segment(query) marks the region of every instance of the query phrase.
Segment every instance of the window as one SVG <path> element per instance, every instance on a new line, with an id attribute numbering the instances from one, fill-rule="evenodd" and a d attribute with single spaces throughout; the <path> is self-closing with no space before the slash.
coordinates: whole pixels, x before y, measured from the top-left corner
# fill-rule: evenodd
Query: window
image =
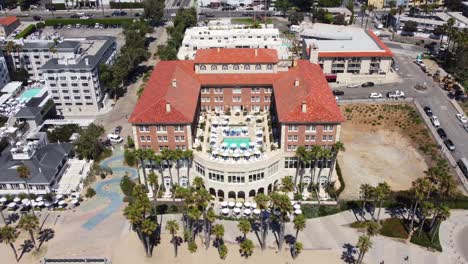
<path id="1" fill-rule="evenodd" d="M 58 79 L 62 80 L 66 80 L 66 76 L 60 76 L 60 78 Z"/>
<path id="2" fill-rule="evenodd" d="M 249 182 L 257 181 L 265 179 L 264 178 L 264 172 L 258 172 L 260 173 L 249 174 Z"/>
<path id="3" fill-rule="evenodd" d="M 74 96 L 74 99 L 79 100 L 82 98 L 79 96 Z"/>
<path id="4" fill-rule="evenodd" d="M 234 96 L 236 97 L 233 97 L 233 102 L 242 102 L 242 97 L 238 96 Z"/>
<path id="5" fill-rule="evenodd" d="M 210 88 L 202 88 L 201 91 L 202 94 L 209 94 L 210 92 Z"/>
<path id="6" fill-rule="evenodd" d="M 228 66 L 227 65 L 223 65 L 222 68 L 222 70 L 228 70 Z"/>
<path id="7" fill-rule="evenodd" d="M 257 64 L 255 67 L 255 70 L 261 70 L 261 65 Z"/>
<path id="8" fill-rule="evenodd" d="M 150 132 L 150 130 L 149 126 L 139 126 L 139 132 Z"/>
<path id="9" fill-rule="evenodd" d="M 260 93 L 260 88 L 252 88 L 251 91 L 251 93 Z"/>
<path id="10" fill-rule="evenodd" d="M 233 68 L 233 70 L 239 70 L 239 66 L 238 65 L 234 65 Z"/>
<path id="11" fill-rule="evenodd" d="M 270 102 L 271 101 L 271 97 L 269 96 L 265 96 L 264 99 L 265 102 Z"/>
<path id="12" fill-rule="evenodd" d="M 77 87 L 78 85 L 78 83 L 72 83 L 71 86 L 73 87 Z"/>
<path id="13" fill-rule="evenodd" d="M 224 175 L 220 173 L 223 173 L 221 172 L 217 173 L 213 172 L 209 172 L 208 175 L 210 180 L 221 182 L 224 182 Z"/>
<path id="14" fill-rule="evenodd" d="M 203 176 L 205 176 L 205 170 L 204 166 L 201 165 L 197 163 L 195 163 L 195 169 L 197 173 Z"/>
<path id="15" fill-rule="evenodd" d="M 314 125 L 307 125 L 306 128 L 306 132 L 316 132 L 316 126 Z"/>
<path id="16" fill-rule="evenodd" d="M 83 93 L 90 93 L 90 90 L 83 90 Z"/>
<path id="17" fill-rule="evenodd" d="M 333 141 L 333 135 L 328 135 L 328 141 Z"/>
<path id="18" fill-rule="evenodd" d="M 88 83 L 81 83 L 82 86 L 87 87 L 88 85 Z"/>
<path id="19" fill-rule="evenodd" d="M 87 80 L 87 77 L 85 76 L 80 76 L 80 79 L 83 80 Z"/>
<path id="20" fill-rule="evenodd" d="M 66 100 L 70 100 L 70 97 L 68 96 L 64 96 L 63 99 Z"/>
<path id="21" fill-rule="evenodd" d="M 316 138 L 316 136 L 314 135 L 306 135 L 305 137 L 305 141 L 310 142 L 314 142 Z"/>
<path id="22" fill-rule="evenodd" d="M 56 87 L 56 85 L 57 84 L 53 83 L 48 84 L 52 87 Z"/>
<path id="23" fill-rule="evenodd" d="M 177 132 L 184 132 L 184 126 L 182 125 L 176 125 L 178 126 L 174 126 L 174 131 Z"/>
<path id="24" fill-rule="evenodd" d="M 278 170 L 278 166 L 279 162 L 275 162 L 275 163 L 269 166 L 267 170 L 267 175 L 271 175 L 275 174 Z"/>
<path id="25" fill-rule="evenodd" d="M 214 91 L 215 94 L 222 94 L 223 93 L 223 89 L 221 88 L 215 88 Z"/>
<path id="26" fill-rule="evenodd" d="M 251 102 L 260 102 L 260 96 L 252 96 L 251 98 Z"/>
<path id="27" fill-rule="evenodd" d="M 250 70 L 250 65 L 244 65 L 244 70 Z"/>
<path id="28" fill-rule="evenodd" d="M 146 137 L 144 136 L 140 136 L 140 141 L 142 142 L 146 142 Z"/>
<path id="29" fill-rule="evenodd" d="M 77 80 L 77 77 L 75 76 L 71 76 L 71 80 Z"/>
<path id="30" fill-rule="evenodd" d="M 0 184 L 0 190 L 3 189 L 7 189 L 7 185 L 5 184 Z"/>
<path id="31" fill-rule="evenodd" d="M 217 71 L 217 66 L 216 65 L 212 65 L 211 68 L 211 70 L 215 71 L 216 69 Z"/>
<path id="32" fill-rule="evenodd" d="M 151 142 L 151 137 L 150 136 L 146 136 L 146 140 L 147 142 Z"/>
<path id="33" fill-rule="evenodd" d="M 233 94 L 241 94 L 242 92 L 241 88 L 233 88 Z"/>
<path id="34" fill-rule="evenodd" d="M 201 102 L 210 102 L 210 97 L 202 97 L 201 100 Z"/>
<path id="35" fill-rule="evenodd" d="M 158 136 L 158 142 L 168 142 L 168 137 L 166 136 Z"/>
<path id="36" fill-rule="evenodd" d="M 69 91 L 67 90 L 62 90 L 61 89 L 62 93 L 67 93 L 68 95 Z"/>
<path id="37" fill-rule="evenodd" d="M 323 131 L 325 131 L 330 132 L 334 130 L 334 126 L 332 125 L 324 125 L 323 127 Z"/>
<path id="38" fill-rule="evenodd" d="M 245 177 L 243 176 L 228 176 L 228 182 L 231 183 L 244 183 L 245 181 Z"/>
<path id="39" fill-rule="evenodd" d="M 296 125 L 288 125 L 288 131 L 295 132 L 299 131 L 298 130 L 298 126 Z"/>
<path id="40" fill-rule="evenodd" d="M 288 141 L 298 141 L 298 135 L 288 135 Z"/>
<path id="41" fill-rule="evenodd" d="M 10 184 L 12 190 L 13 189 L 20 189 L 20 184 Z"/>
<path id="42" fill-rule="evenodd" d="M 87 100 L 91 100 L 93 98 L 90 96 L 85 96 L 83 97 Z"/>
<path id="43" fill-rule="evenodd" d="M 322 137 L 322 141 L 333 141 L 333 135 L 323 135 Z"/>
<path id="44" fill-rule="evenodd" d="M 293 157 L 285 157 L 285 168 L 297 168 L 297 158 Z"/>
<path id="45" fill-rule="evenodd" d="M 73 93 L 79 93 L 81 91 L 77 90 L 72 90 Z"/>
<path id="46" fill-rule="evenodd" d="M 51 91 L 53 94 L 57 94 L 58 92 L 58 90 L 52 90 Z"/>
<path id="47" fill-rule="evenodd" d="M 271 93 L 272 92 L 272 88 L 264 88 L 264 93 Z"/>
<path id="48" fill-rule="evenodd" d="M 272 70 L 273 69 L 273 65 L 272 64 L 268 64 L 267 66 L 267 70 Z"/>
<path id="49" fill-rule="evenodd" d="M 205 69 L 206 71 L 206 66 L 204 65 L 200 65 L 200 70 L 204 71 Z"/>
<path id="50" fill-rule="evenodd" d="M 159 133 L 165 133 L 167 130 L 166 126 L 156 126 L 156 131 Z"/>
<path id="51" fill-rule="evenodd" d="M 175 136 L 175 141 L 178 142 L 184 142 L 185 141 L 185 137 L 183 136 Z"/>
<path id="52" fill-rule="evenodd" d="M 287 150 L 290 151 L 296 151 L 297 147 L 297 145 L 288 145 L 288 146 Z"/>

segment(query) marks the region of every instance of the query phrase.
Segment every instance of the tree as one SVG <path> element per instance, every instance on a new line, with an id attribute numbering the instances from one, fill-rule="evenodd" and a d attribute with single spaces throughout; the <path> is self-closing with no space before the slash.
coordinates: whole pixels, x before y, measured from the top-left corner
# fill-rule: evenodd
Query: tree
<path id="1" fill-rule="evenodd" d="M 24 181 L 25 187 L 27 190 L 29 200 L 31 196 L 31 195 L 28 181 L 30 177 L 30 172 L 28 166 L 27 168 L 24 164 L 22 165 L 21 165 L 16 168 L 18 175 L 18 177 Z M 32 209 L 32 213 L 34 216 L 34 210 Z M 32 207 L 32 205 L 31 204 L 31 209 Z"/>
<path id="2" fill-rule="evenodd" d="M 246 237 L 247 233 L 249 233 L 251 230 L 251 224 L 249 220 L 245 219 L 241 219 L 238 223 L 238 227 L 241 232 L 242 234 L 243 232 L 243 238 L 245 241 Z"/>
<path id="3" fill-rule="evenodd" d="M 417 23 L 413 21 L 409 21 L 405 22 L 403 29 L 404 32 L 413 32 L 417 31 Z"/>
<path id="4" fill-rule="evenodd" d="M 380 215 L 381 210 L 383 202 L 390 194 L 391 191 L 389 185 L 385 182 L 381 183 L 379 183 L 375 189 L 375 196 L 378 203 L 379 201 L 379 207 L 377 217 L 377 221 L 379 221 Z"/>
<path id="5" fill-rule="evenodd" d="M 302 170 L 304 166 L 304 163 L 307 158 L 307 151 L 304 146 L 300 146 L 296 149 L 295 156 L 295 157 L 297 161 L 295 177 L 294 178 L 293 188 L 292 192 L 297 186 L 297 179 L 300 173 L 303 174 L 303 172 Z M 301 183 L 302 181 L 302 176 L 301 178 Z M 281 179 L 284 180 L 285 178 Z"/>
<path id="6" fill-rule="evenodd" d="M 305 229 L 306 225 L 306 219 L 304 215 L 302 214 L 295 216 L 293 221 L 294 225 L 294 227 L 296 230 L 296 236 L 295 240 L 297 244 L 298 236 L 299 232 Z"/>
<path id="7" fill-rule="evenodd" d="M 378 233 L 379 228 L 379 224 L 377 222 L 373 221 L 369 221 L 366 225 L 366 230 L 367 236 L 372 237 L 372 236 L 376 236 Z"/>
<path id="8" fill-rule="evenodd" d="M 10 226 L 6 226 L 0 229 L 0 242 L 2 242 L 10 246 L 14 253 L 15 259 L 18 263 L 18 257 L 16 249 L 14 245 L 19 235 L 19 231 L 18 233 L 15 228 Z"/>
<path id="9" fill-rule="evenodd" d="M 355 13 L 354 8 L 354 2 L 352 1 L 348 1 L 346 6 L 351 12 L 351 14 L 349 23 L 351 26 L 354 22 L 354 17 Z"/>
<path id="10" fill-rule="evenodd" d="M 121 179 L 120 186 L 120 187 L 122 191 L 125 196 L 131 196 L 133 192 L 133 190 L 136 184 L 130 179 L 128 175 L 126 175 Z"/>
<path id="11" fill-rule="evenodd" d="M 173 158 L 175 162 L 175 164 L 177 175 L 177 184 L 180 185 L 180 169 L 181 165 L 180 163 L 183 159 L 183 151 L 181 149 L 177 149 L 173 151 Z"/>
<path id="12" fill-rule="evenodd" d="M 151 219 L 147 218 L 145 219 L 144 219 L 141 225 L 141 231 L 143 235 L 146 242 L 147 247 L 146 245 L 147 256 L 150 257 L 152 256 L 152 238 L 151 238 L 153 235 L 158 226 L 156 222 Z"/>
<path id="13" fill-rule="evenodd" d="M 293 12 L 295 13 L 292 13 L 289 17 L 289 19 L 292 25 L 298 25 L 304 20 L 304 16 L 303 13 Z"/>
<path id="14" fill-rule="evenodd" d="M 206 213 L 205 220 L 206 218 L 205 231 L 206 229 L 205 236 L 205 246 L 207 250 L 209 248 L 212 230 L 212 226 L 216 219 L 216 215 L 213 209 L 214 208 L 209 208 L 207 212 Z"/>
<path id="15" fill-rule="evenodd" d="M 260 216 L 262 229 L 261 236 L 261 247 L 263 251 L 266 247 L 266 238 L 268 231 L 269 223 L 268 212 L 266 212 L 270 199 L 268 196 L 262 193 L 259 193 L 254 199 L 261 211 L 261 215 Z"/>
<path id="16" fill-rule="evenodd" d="M 361 14 L 361 27 L 363 27 L 364 17 L 366 14 L 366 12 L 368 8 L 366 4 L 362 4 L 360 8 Z"/>
<path id="17" fill-rule="evenodd" d="M 101 154 L 105 147 L 101 141 L 100 142 L 100 138 L 104 133 L 105 129 L 101 126 L 91 123 L 88 128 L 80 131 L 78 139 L 74 143 L 76 148 L 76 152 L 79 156 L 88 160 L 94 160 L 98 158 Z"/>
<path id="18" fill-rule="evenodd" d="M 147 180 L 146 169 L 145 160 L 147 156 L 146 151 L 145 149 L 140 148 L 134 151 L 135 158 L 136 157 L 139 161 L 140 166 L 143 173 L 143 179 L 142 183 L 144 184 L 147 189 L 148 187 Z M 141 183 L 141 178 L 140 181 Z"/>
<path id="19" fill-rule="evenodd" d="M 291 176 L 286 176 L 281 179 L 281 187 L 280 189 L 281 191 L 286 193 L 293 192 L 295 188 L 293 181 Z"/>
<path id="20" fill-rule="evenodd" d="M 166 230 L 169 231 L 172 237 L 171 243 L 173 243 L 175 257 L 177 257 L 177 249 L 178 243 L 176 235 L 179 229 L 179 227 L 178 223 L 174 220 L 168 220 L 166 224 Z"/>
<path id="21" fill-rule="evenodd" d="M 161 153 L 162 157 L 165 162 L 165 164 L 167 167 L 169 172 L 171 184 L 171 186 L 174 186 L 172 174 L 172 170 L 174 158 L 174 152 L 171 150 L 166 148 L 161 151 Z"/>
<path id="22" fill-rule="evenodd" d="M 332 182 L 331 181 L 332 174 L 335 168 L 336 163 L 339 152 L 344 151 L 346 150 L 343 143 L 339 141 L 337 141 L 332 147 L 332 154 L 331 167 L 329 171 L 328 180 L 328 182 Z"/>
<path id="23" fill-rule="evenodd" d="M 223 241 L 223 237 L 225 232 L 224 227 L 222 224 L 217 224 L 213 227 L 212 231 L 215 236 L 215 246 L 217 249 L 221 259 L 224 259 L 222 253 L 222 246 L 224 246 Z M 227 251 L 227 248 L 226 249 Z"/>
<path id="24" fill-rule="evenodd" d="M 196 189 L 199 189 L 204 188 L 204 183 L 203 178 L 199 177 L 195 177 L 197 178 L 194 178 L 193 185 Z"/>
<path id="25" fill-rule="evenodd" d="M 412 183 L 412 187 L 410 191 L 414 200 L 412 210 L 410 210 L 410 214 L 411 219 L 409 227 L 409 230 L 410 234 L 412 233 L 416 212 L 421 201 L 426 198 L 428 194 L 430 191 L 430 183 L 428 179 L 426 178 L 418 178 L 417 180 Z"/>
<path id="26" fill-rule="evenodd" d="M 24 215 L 20 220 L 18 224 L 18 226 L 21 230 L 22 229 L 30 234 L 31 241 L 32 241 L 36 250 L 38 250 L 38 248 L 36 244 L 36 241 L 34 237 L 34 233 L 39 227 L 39 222 L 38 218 L 34 215 Z"/>
<path id="27" fill-rule="evenodd" d="M 187 150 L 183 152 L 183 157 L 187 164 L 187 179 L 188 187 L 190 187 L 190 169 L 192 165 L 193 159 L 193 151 L 191 150 Z"/>
<path id="28" fill-rule="evenodd" d="M 292 213 L 293 208 L 291 204 L 291 202 L 287 195 L 274 192 L 271 195 L 271 200 L 274 210 L 278 211 L 279 213 L 277 217 L 276 218 L 279 223 L 280 228 L 279 229 L 278 240 L 278 244 L 279 250 L 282 250 L 284 239 L 285 224 L 288 220 L 289 222 L 288 215 L 288 214 Z"/>
<path id="29" fill-rule="evenodd" d="M 165 2 L 164 0 L 146 0 L 144 1 L 143 2 L 143 16 L 148 19 L 149 19 L 151 24 L 158 24 L 162 22 L 164 16 Z"/>
<path id="30" fill-rule="evenodd" d="M 252 255 L 254 249 L 254 245 L 252 241 L 253 240 L 248 239 L 244 239 L 240 244 L 240 251 L 241 255 L 247 258 L 248 257 L 251 255 Z"/>
<path id="31" fill-rule="evenodd" d="M 277 0 L 275 3 L 275 7 L 280 11 L 283 17 L 285 17 L 287 12 L 290 10 L 291 6 L 290 2 L 287 0 Z"/>
<path id="32" fill-rule="evenodd" d="M 365 235 L 361 235 L 363 236 L 360 236 L 358 242 L 356 246 L 359 250 L 359 253 L 357 261 L 358 264 L 362 263 L 362 261 L 366 252 L 371 248 L 372 248 L 372 241 L 371 241 L 369 236 Z"/>
<path id="33" fill-rule="evenodd" d="M 78 133 L 80 131 L 80 127 L 76 124 L 68 124 L 66 125 L 54 128 L 54 130 L 50 131 L 51 132 L 47 131 L 48 140 L 53 143 L 56 142 L 67 142 L 71 139 L 70 138 L 74 133 Z"/>
<path id="34" fill-rule="evenodd" d="M 303 250 L 303 244 L 301 242 L 297 242 L 294 244 L 293 257 L 294 258 L 296 258 Z"/>
<path id="35" fill-rule="evenodd" d="M 424 228 L 424 226 L 425 222 L 430 215 L 432 215 L 433 211 L 434 211 L 434 207 L 433 203 L 427 201 L 423 201 L 425 202 L 422 202 L 421 211 L 422 220 L 420 222 L 418 234 L 418 236 L 420 236 Z"/>
<path id="36" fill-rule="evenodd" d="M 372 196 L 374 192 L 374 188 L 368 184 L 362 184 L 360 187 L 360 195 L 363 201 L 362 206 L 362 210 L 365 215 L 366 207 L 366 203 L 368 199 Z"/>

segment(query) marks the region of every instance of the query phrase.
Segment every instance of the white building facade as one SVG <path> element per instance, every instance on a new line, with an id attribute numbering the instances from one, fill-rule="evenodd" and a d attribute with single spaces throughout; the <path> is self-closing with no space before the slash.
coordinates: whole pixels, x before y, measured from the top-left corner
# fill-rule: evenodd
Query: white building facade
<path id="1" fill-rule="evenodd" d="M 10 79 L 8 70 L 6 62 L 2 52 L 0 50 L 0 90 L 7 84 L 9 83 Z"/>

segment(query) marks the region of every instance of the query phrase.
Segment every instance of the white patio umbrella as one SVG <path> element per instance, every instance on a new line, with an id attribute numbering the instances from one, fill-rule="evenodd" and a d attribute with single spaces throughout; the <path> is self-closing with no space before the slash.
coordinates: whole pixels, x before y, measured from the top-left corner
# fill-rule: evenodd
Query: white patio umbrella
<path id="1" fill-rule="evenodd" d="M 8 204 L 8 208 L 14 208 L 18 205 L 14 202 L 12 202 Z"/>
<path id="2" fill-rule="evenodd" d="M 235 202 L 231 201 L 228 203 L 229 208 L 230 207 L 234 207 L 235 206 Z"/>
<path id="3" fill-rule="evenodd" d="M 296 210 L 301 208 L 302 207 L 298 204 L 294 204 L 296 205 L 293 205 L 294 209 L 296 209 Z"/>
<path id="4" fill-rule="evenodd" d="M 247 202 L 244 203 L 245 208 L 246 207 L 250 207 L 251 205 L 251 203 L 247 201 Z"/>
<path id="5" fill-rule="evenodd" d="M 41 207 L 45 205 L 46 204 L 42 201 L 40 201 L 35 204 L 35 205 L 39 207 Z"/>
<path id="6" fill-rule="evenodd" d="M 241 210 L 239 209 L 241 208 L 234 208 L 233 210 L 235 214 L 239 214 Z"/>
<path id="7" fill-rule="evenodd" d="M 0 203 L 4 203 L 7 202 L 7 198 L 5 197 L 1 197 L 0 199 Z"/>
<path id="8" fill-rule="evenodd" d="M 243 207 L 242 206 L 242 204 L 243 203 L 240 202 L 236 203 L 236 207 L 239 208 Z"/>
<path id="9" fill-rule="evenodd" d="M 26 199 L 22 199 L 21 202 L 23 204 L 28 203 L 31 201 L 29 199 L 25 198 Z"/>
<path id="10" fill-rule="evenodd" d="M 66 201 L 60 201 L 59 200 L 58 205 L 62 206 L 60 205 L 65 205 L 66 203 Z"/>
<path id="11" fill-rule="evenodd" d="M 225 142 L 224 142 L 220 145 L 224 148 L 225 148 L 229 145 Z"/>
<path id="12" fill-rule="evenodd" d="M 240 146 L 242 148 L 246 148 L 247 146 L 247 144 L 243 143 L 241 143 Z"/>
<path id="13" fill-rule="evenodd" d="M 257 203 L 253 202 L 252 201 L 251 208 L 255 209 L 256 207 L 257 209 Z"/>
<path id="14" fill-rule="evenodd" d="M 213 155 L 218 155 L 218 151 L 215 150 L 213 151 L 212 152 Z"/>
<path id="15" fill-rule="evenodd" d="M 61 200 L 59 199 L 63 199 L 63 195 L 59 194 L 60 195 L 56 195 L 56 199 Z"/>
<path id="16" fill-rule="evenodd" d="M 250 142 L 249 145 L 252 149 L 255 145 L 255 143 L 254 142 Z"/>
<path id="17" fill-rule="evenodd" d="M 232 148 L 236 148 L 237 146 L 237 144 L 235 143 L 231 143 L 230 146 Z"/>
<path id="18" fill-rule="evenodd" d="M 78 199 L 73 199 L 72 201 L 71 199 L 71 204 L 78 204 L 79 200 L 78 202 Z"/>
<path id="19" fill-rule="evenodd" d="M 226 119 L 224 122 L 223 120 L 223 125 L 228 125 L 229 123 L 228 119 L 227 121 Z"/>
<path id="20" fill-rule="evenodd" d="M 248 128 L 245 126 L 241 128 L 243 131 L 248 131 Z"/>
<path id="21" fill-rule="evenodd" d="M 258 136 L 262 136 L 263 134 L 263 132 L 261 131 L 256 131 L 256 135 Z"/>
<path id="22" fill-rule="evenodd" d="M 38 196 L 35 201 L 39 202 L 42 201 L 43 201 L 43 197 L 42 196 Z"/>
<path id="23" fill-rule="evenodd" d="M 260 155 L 262 153 L 258 150 L 255 150 L 254 154 L 256 155 Z"/>
<path id="24" fill-rule="evenodd" d="M 236 158 L 239 158 L 240 156 L 240 154 L 236 152 L 237 153 L 235 153 L 232 155 Z"/>
<path id="25" fill-rule="evenodd" d="M 302 214 L 302 210 L 298 209 L 297 208 L 294 212 L 294 214 L 298 215 L 301 214 Z"/>
<path id="26" fill-rule="evenodd" d="M 221 201 L 221 206 L 224 207 L 228 206 L 228 202 L 227 201 L 223 201 L 222 203 Z"/>
<path id="27" fill-rule="evenodd" d="M 18 203 L 22 200 L 18 197 L 15 197 L 13 200 L 13 202 Z"/>
<path id="28" fill-rule="evenodd" d="M 22 204 L 25 206 L 30 206 L 31 205 L 33 201 L 30 201 L 28 200 L 23 202 L 22 200 Z"/>
<path id="29" fill-rule="evenodd" d="M 252 211 L 250 210 L 252 209 L 245 209 L 244 212 L 245 215 L 250 215 Z"/>
<path id="30" fill-rule="evenodd" d="M 223 208 L 221 211 L 223 215 L 227 215 L 229 213 L 229 209 L 227 208 Z"/>
<path id="31" fill-rule="evenodd" d="M 261 213 L 260 209 L 254 209 L 253 212 L 255 215 L 259 215 Z"/>
<path id="32" fill-rule="evenodd" d="M 218 120 L 216 119 L 215 118 L 212 122 L 212 124 L 216 124 L 217 125 L 218 124 Z"/>

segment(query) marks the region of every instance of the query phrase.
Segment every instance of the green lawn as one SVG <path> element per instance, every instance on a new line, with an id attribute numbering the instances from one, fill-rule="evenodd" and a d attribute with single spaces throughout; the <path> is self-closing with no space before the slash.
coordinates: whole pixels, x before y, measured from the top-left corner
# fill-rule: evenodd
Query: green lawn
<path id="1" fill-rule="evenodd" d="M 325 206 L 321 205 L 321 206 L 310 204 L 301 204 L 301 209 L 305 217 L 309 219 L 311 218 L 315 218 L 334 214 L 341 212 L 341 211 L 339 207 L 331 206 Z"/>
<path id="2" fill-rule="evenodd" d="M 430 249 L 434 249 L 438 251 L 442 252 L 442 248 L 440 244 L 439 237 L 439 228 L 436 232 L 436 234 L 434 238 L 434 242 L 431 242 L 431 233 L 430 235 L 428 228 L 429 230 L 428 223 L 423 230 L 423 231 L 419 237 L 418 235 L 418 231 L 415 231 L 412 236 L 410 242 Z M 429 221 L 430 220 L 426 221 L 429 222 Z"/>
<path id="3" fill-rule="evenodd" d="M 231 18 L 231 23 L 234 24 L 245 24 L 249 25 L 254 24 L 253 18 L 233 18 L 232 20 Z M 267 18 L 267 24 L 271 24 L 273 20 L 271 18 Z M 264 23 L 264 21 L 260 20 L 256 20 L 256 22 L 260 23 Z"/>
<path id="4" fill-rule="evenodd" d="M 389 218 L 382 221 L 381 222 L 381 228 L 379 232 L 381 235 L 391 237 L 405 239 L 409 238 L 408 237 L 408 232 L 407 232 L 405 227 L 400 219 L 396 218 Z"/>
<path id="5" fill-rule="evenodd" d="M 369 220 L 365 220 L 367 221 L 357 221 L 353 223 L 350 224 L 350 227 L 353 228 L 359 229 L 366 228 L 366 227 L 369 222 Z"/>

